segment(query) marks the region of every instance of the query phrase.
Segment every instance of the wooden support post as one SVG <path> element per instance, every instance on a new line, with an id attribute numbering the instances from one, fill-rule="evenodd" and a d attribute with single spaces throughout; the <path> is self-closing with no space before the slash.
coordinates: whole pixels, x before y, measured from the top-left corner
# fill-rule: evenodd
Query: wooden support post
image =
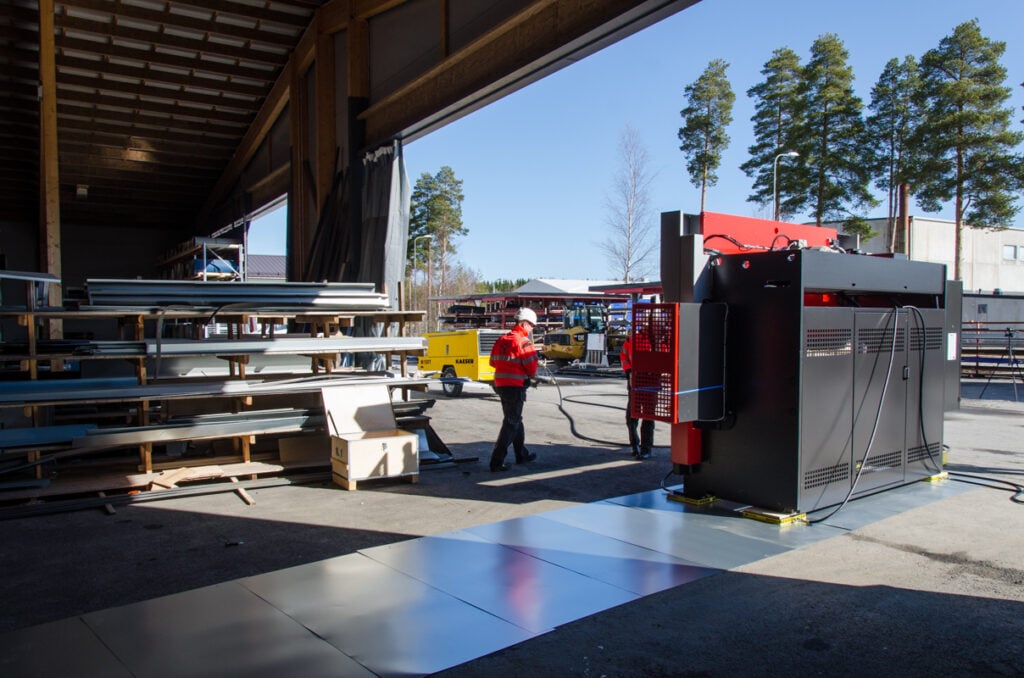
<path id="1" fill-rule="evenodd" d="M 139 446 L 140 464 L 140 469 L 145 473 L 151 473 L 153 469 L 152 458 L 152 443 L 144 443 Z"/>
<path id="2" fill-rule="evenodd" d="M 42 270 L 53 275 L 59 280 L 62 272 L 58 145 L 57 140 L 57 109 L 56 56 L 54 22 L 54 0 L 40 0 L 38 4 L 39 16 L 39 143 L 39 156 L 40 254 Z M 62 285 L 58 282 L 48 284 L 48 305 L 59 308 L 63 303 Z M 48 321 L 47 335 L 51 339 L 63 338 L 63 323 L 59 318 Z"/>
<path id="3" fill-rule="evenodd" d="M 322 13 L 318 12 L 315 21 L 316 32 L 314 74 L 315 154 L 317 217 L 326 209 L 326 199 L 334 182 L 335 173 L 339 170 L 337 155 L 335 95 L 336 91 L 334 35 L 323 28 Z"/>
<path id="4" fill-rule="evenodd" d="M 40 461 L 41 456 L 41 451 L 32 451 L 27 454 L 27 461 L 31 463 Z M 36 464 L 33 468 L 33 474 L 36 479 L 42 479 L 42 468 L 41 464 Z"/>

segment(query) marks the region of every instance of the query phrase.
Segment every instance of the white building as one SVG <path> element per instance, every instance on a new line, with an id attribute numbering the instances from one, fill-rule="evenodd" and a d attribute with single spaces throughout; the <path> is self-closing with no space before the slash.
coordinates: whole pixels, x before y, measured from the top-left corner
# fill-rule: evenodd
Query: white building
<path id="1" fill-rule="evenodd" d="M 964 292 L 1024 293 L 1024 230 L 1013 228 L 1002 230 L 974 228 L 965 225 L 962 234 L 962 265 L 961 274 Z M 955 243 L 955 222 L 951 221 L 911 216 L 909 230 L 909 258 L 912 260 L 946 264 L 948 278 L 952 279 L 954 275 Z M 886 219 L 872 219 L 867 222 L 879 235 L 861 244 L 861 250 L 871 253 L 888 252 Z"/>

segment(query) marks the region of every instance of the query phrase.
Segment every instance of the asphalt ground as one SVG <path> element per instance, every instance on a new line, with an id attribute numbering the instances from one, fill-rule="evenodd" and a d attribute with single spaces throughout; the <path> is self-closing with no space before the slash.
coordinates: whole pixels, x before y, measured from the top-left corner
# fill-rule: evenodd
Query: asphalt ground
<path id="1" fill-rule="evenodd" d="M 863 675 L 874 671 L 907 675 L 1024 675 L 1024 505 L 1011 503 L 1009 490 L 969 485 L 967 490 L 835 537 L 673 589 L 582 619 L 526 642 L 443 672 L 449 676 L 538 675 L 571 676 Z M 1 632 L 345 554 L 364 548 L 653 489 L 680 479 L 669 475 L 668 427 L 657 425 L 653 459 L 632 461 L 625 445 L 624 380 L 616 378 L 575 378 L 531 390 L 525 410 L 528 447 L 539 455 L 537 461 L 502 474 L 491 474 L 486 465 L 500 422 L 500 404 L 488 386 L 469 383 L 460 397 L 450 398 L 432 388 L 431 424 L 459 461 L 422 469 L 417 485 L 390 479 L 364 483 L 352 493 L 328 483 L 251 490 L 255 502 L 251 507 L 229 492 L 118 507 L 113 516 L 96 509 L 0 521 Z M 945 432 L 950 470 L 1024 483 L 1024 385 L 1017 384 L 1022 402 L 1015 402 L 1011 383 L 993 382 L 964 383 L 960 410 L 947 414 Z"/>

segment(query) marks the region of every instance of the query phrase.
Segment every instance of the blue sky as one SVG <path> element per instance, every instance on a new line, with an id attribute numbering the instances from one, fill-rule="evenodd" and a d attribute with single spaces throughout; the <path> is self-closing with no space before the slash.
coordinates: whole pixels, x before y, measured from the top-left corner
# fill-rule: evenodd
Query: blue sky
<path id="1" fill-rule="evenodd" d="M 739 168 L 752 141 L 753 102 L 745 92 L 762 79 L 760 71 L 775 48 L 790 47 L 806 62 L 812 42 L 823 33 L 836 32 L 846 45 L 855 77 L 855 90 L 867 107 L 873 85 L 888 59 L 911 54 L 918 58 L 964 21 L 978 18 L 984 36 L 1008 43 L 1002 62 L 1007 69 L 1016 130 L 1024 129 L 1024 36 L 1024 0 L 703 0 L 696 5 L 406 146 L 406 161 L 410 182 L 447 164 L 464 183 L 463 220 L 470 233 L 457 242 L 459 259 L 486 279 L 539 277 L 599 280 L 613 277 L 609 263 L 596 244 L 607 237 L 605 201 L 620 167 L 617 143 L 626 124 L 635 128 L 650 155 L 650 169 L 657 173 L 651 194 L 654 219 L 661 211 L 699 212 L 699 190 L 689 182 L 677 138 L 685 86 L 696 79 L 712 58 L 723 58 L 730 64 L 727 73 L 736 95 L 730 145 L 723 158 L 718 185 L 709 190 L 708 210 L 747 216 L 769 217 L 768 211 L 746 201 L 752 182 Z M 252 253 L 283 253 L 280 225 L 253 228 L 250 244 Z M 884 216 L 883 205 L 871 216 Z M 952 218 L 949 210 L 934 216 Z"/>

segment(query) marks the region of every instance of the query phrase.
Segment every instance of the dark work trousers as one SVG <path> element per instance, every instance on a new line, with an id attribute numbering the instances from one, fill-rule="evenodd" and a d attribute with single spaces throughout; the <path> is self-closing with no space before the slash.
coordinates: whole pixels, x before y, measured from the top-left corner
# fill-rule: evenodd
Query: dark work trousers
<path id="1" fill-rule="evenodd" d="M 514 386 L 495 387 L 501 402 L 503 414 L 503 422 L 490 461 L 491 469 L 503 465 L 509 444 L 512 444 L 517 462 L 523 461 L 528 453 L 524 445 L 525 437 L 525 431 L 522 418 L 523 407 L 526 400 L 526 388 Z"/>
<path id="2" fill-rule="evenodd" d="M 633 391 L 630 371 L 626 371 L 627 383 L 627 394 L 626 421 L 630 446 L 633 452 L 649 453 L 653 446 L 655 422 L 651 420 L 639 420 L 632 416 Z M 637 434 L 638 420 L 640 424 L 640 432 L 639 439 Z"/>

